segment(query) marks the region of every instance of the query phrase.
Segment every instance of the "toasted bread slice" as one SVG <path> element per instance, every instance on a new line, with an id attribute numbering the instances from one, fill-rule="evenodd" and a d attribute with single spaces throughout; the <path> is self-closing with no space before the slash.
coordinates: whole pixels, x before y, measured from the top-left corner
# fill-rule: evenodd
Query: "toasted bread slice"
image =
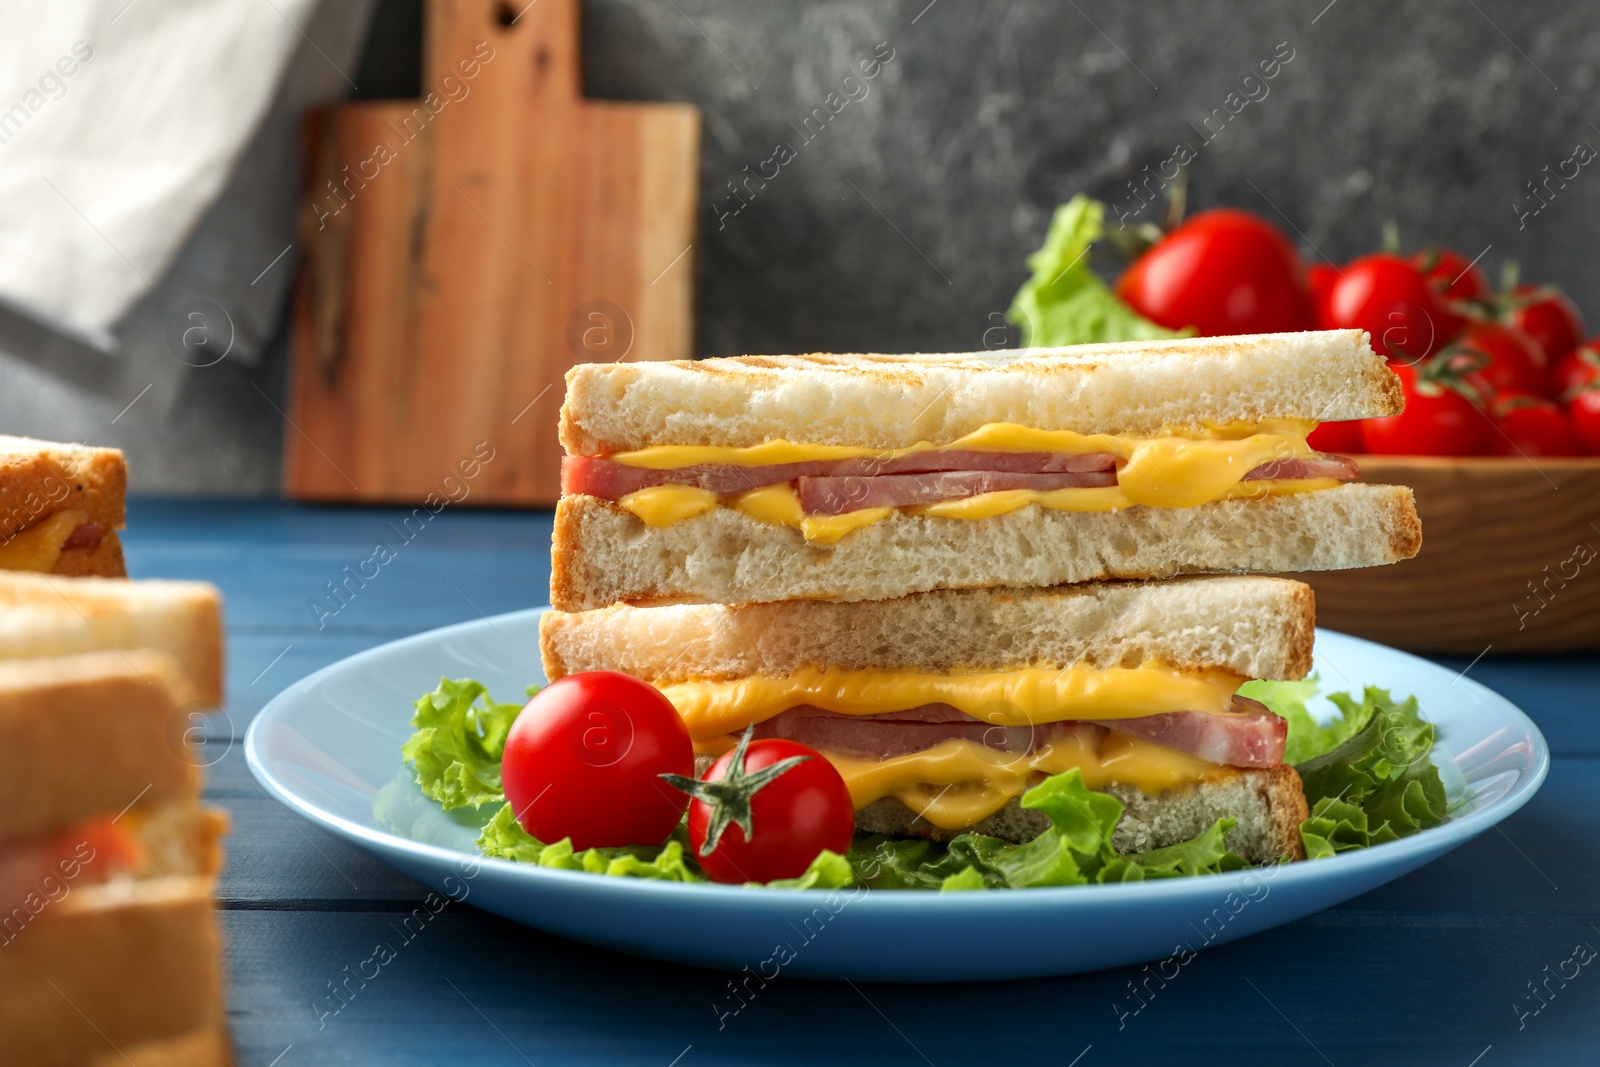
<path id="1" fill-rule="evenodd" d="M 1332 421 L 1395 414 L 1403 407 L 1400 383 L 1360 330 L 1333 331 L 1124 343 L 967 354 L 748 356 L 691 361 L 585 364 L 568 371 L 560 425 L 561 443 L 570 455 L 595 455 L 662 445 L 754 446 L 776 438 L 814 445 L 901 448 L 923 441 L 944 445 L 989 423 L 1019 423 L 1037 429 L 1105 433 L 1160 433 L 1166 428 L 1290 418 Z"/>
<path id="2" fill-rule="evenodd" d="M 719 508 L 665 527 L 648 527 L 630 512 L 592 496 L 565 496 L 557 506 L 552 551 L 551 605 L 564 611 L 580 611 L 619 602 L 708 601 L 735 604 L 801 599 L 845 601 L 888 599 L 940 588 L 1024 587 L 1199 573 L 1267 573 L 1330 570 L 1387 564 L 1413 556 L 1421 545 L 1421 527 L 1409 488 L 1353 483 L 1330 489 L 1254 500 L 1223 500 L 1183 509 L 1133 508 L 1118 512 L 1064 512 L 1031 505 L 1004 515 L 977 520 L 915 516 L 902 511 L 848 534 L 834 546 L 810 545 L 795 529 L 763 523 L 730 508 Z"/>
<path id="3" fill-rule="evenodd" d="M 150 805 L 197 796 L 199 769 L 188 754 L 185 732 L 189 726 L 177 697 L 182 685 L 174 660 L 163 653 L 133 650 L 126 652 L 99 652 L 37 660 L 0 662 L 0 843 L 50 830 L 102 814 L 113 814 L 136 802 Z"/>
<path id="4" fill-rule="evenodd" d="M 1131 786 L 1115 784 L 1103 790 L 1123 803 L 1125 811 L 1113 834 L 1112 845 L 1120 852 L 1142 852 L 1189 840 L 1208 829 L 1218 818 L 1235 818 L 1236 824 L 1226 837 L 1227 848 L 1254 864 L 1271 863 L 1282 857 L 1303 858 L 1305 854 L 1298 827 L 1309 815 L 1300 778 L 1293 768 L 1285 765 L 1268 770 L 1245 770 L 1156 793 L 1148 793 Z M 963 831 L 945 831 L 925 821 L 898 799 L 885 797 L 856 812 L 858 831 L 949 840 Z M 1017 843 L 1031 840 L 1050 826 L 1045 814 L 1022 807 L 1015 797 L 1004 808 L 968 829 Z"/>
<path id="5" fill-rule="evenodd" d="M 60 574 L 89 574 L 108 577 L 125 576 L 121 545 L 114 532 L 125 525 L 126 463 L 118 449 L 90 447 L 0 435 L 0 557 L 1 565 L 36 567 Z M 50 533 L 47 544 L 23 545 L 29 534 L 62 513 L 76 513 L 79 522 L 97 524 L 104 531 L 96 547 L 62 548 L 62 541 L 78 523 L 66 519 L 67 527 Z"/>
<path id="6" fill-rule="evenodd" d="M 223 644 L 220 594 L 212 584 L 198 582 L 151 580 L 134 581 L 61 577 L 0 571 L 0 660 L 59 656 L 93 651 L 146 649 L 166 652 L 177 662 L 184 685 L 180 699 L 196 707 L 219 707 L 223 699 Z"/>
<path id="7" fill-rule="evenodd" d="M 661 686 L 686 681 L 722 681 L 757 675 L 781 677 L 817 664 L 849 670 L 918 671 L 1005 670 L 1028 666 L 1132 667 L 1153 660 L 1181 669 L 1225 668 L 1252 678 L 1299 679 L 1310 670 L 1314 623 L 1314 595 L 1304 583 L 1278 578 L 1233 576 L 1136 583 L 1094 583 L 1035 590 L 984 589 L 931 591 L 893 600 L 851 604 L 805 601 L 744 605 L 615 606 L 579 613 L 548 611 L 539 622 L 544 669 L 550 680 L 589 670 L 618 670 Z"/>
<path id="8" fill-rule="evenodd" d="M 5 1062 L 18 1065 L 79 1064 L 122 1048 L 222 1027 L 225 1018 L 219 931 L 207 877 L 172 876 L 143 880 L 123 880 L 72 889 L 42 909 L 37 918 L 0 947 L 0 1032 L 5 1035 Z"/>

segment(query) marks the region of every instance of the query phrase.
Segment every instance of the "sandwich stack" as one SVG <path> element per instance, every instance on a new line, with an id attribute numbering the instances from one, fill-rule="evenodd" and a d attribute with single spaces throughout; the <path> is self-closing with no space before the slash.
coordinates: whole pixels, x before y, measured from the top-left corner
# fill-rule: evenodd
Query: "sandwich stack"
<path id="1" fill-rule="evenodd" d="M 70 505 L 54 508 L 67 537 L 38 538 L 24 569 L 0 567 L 0 1030 L 5 1064 L 211 1067 L 231 1063 L 214 892 L 227 819 L 200 804 L 200 762 L 189 745 L 196 713 L 218 708 L 223 698 L 220 600 L 208 584 L 60 576 L 91 568 L 96 552 L 107 570 L 122 570 L 114 529 L 122 523 L 121 454 L 30 443 L 32 461 L 18 458 L 23 449 L 13 438 L 3 455 L 11 470 L 44 470 L 34 488 L 6 494 L 7 506 L 31 514 L 65 490 Z M 62 456 L 87 457 L 88 465 L 55 486 Z M 74 545 L 72 540 L 87 523 L 101 525 L 99 545 Z"/>
<path id="2" fill-rule="evenodd" d="M 1410 489 L 1361 483 L 1353 461 L 1316 452 L 1305 440 L 1318 422 L 1393 415 L 1403 404 L 1398 380 L 1358 330 L 933 356 L 822 355 L 578 366 L 569 373 L 560 430 L 567 456 L 555 522 L 551 605 L 540 629 L 547 676 L 612 669 L 655 683 L 681 713 L 702 756 L 726 751 L 746 729 L 811 745 L 842 771 L 862 830 L 945 839 L 970 830 L 1024 842 L 1044 829 L 1044 816 L 1017 804 L 1029 784 L 1071 770 L 1124 805 L 1112 844 L 1139 852 L 1189 839 L 1223 816 L 1235 819 L 1227 846 L 1253 863 L 1300 855 L 1306 806 L 1298 775 L 1283 762 L 1285 723 L 1236 691 L 1248 678 L 1299 679 L 1310 671 L 1315 608 L 1308 587 L 1271 574 L 1383 565 L 1415 555 L 1422 537 Z"/>

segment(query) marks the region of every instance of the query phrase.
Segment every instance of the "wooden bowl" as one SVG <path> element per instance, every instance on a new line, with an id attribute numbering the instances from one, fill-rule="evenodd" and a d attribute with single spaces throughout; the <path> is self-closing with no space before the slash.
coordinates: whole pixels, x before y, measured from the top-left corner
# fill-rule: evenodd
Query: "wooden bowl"
<path id="1" fill-rule="evenodd" d="M 1412 486 L 1423 528 L 1423 545 L 1415 559 L 1374 569 L 1294 575 L 1315 588 L 1318 625 L 1417 652 L 1464 655 L 1600 650 L 1600 459 L 1447 458 L 1358 456 L 1363 481 Z"/>

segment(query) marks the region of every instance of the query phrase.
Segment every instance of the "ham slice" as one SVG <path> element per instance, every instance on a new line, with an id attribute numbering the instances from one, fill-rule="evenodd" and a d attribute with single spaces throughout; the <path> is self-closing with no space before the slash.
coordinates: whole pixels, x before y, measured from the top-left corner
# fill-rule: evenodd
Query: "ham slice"
<path id="1" fill-rule="evenodd" d="M 1272 768 L 1282 763 L 1287 731 L 1287 722 L 1257 701 L 1234 696 L 1232 713 L 1223 715 L 1194 712 L 1169 713 L 1125 720 L 1103 721 L 1099 724 L 1165 747 L 1175 749 L 1209 762 L 1244 768 Z"/>
<path id="2" fill-rule="evenodd" d="M 828 753 L 862 759 L 882 760 L 925 750 L 951 739 L 966 739 L 1004 752 L 1024 754 L 1051 740 L 1074 734 L 1086 741 L 1096 741 L 1111 729 L 1218 764 L 1243 768 L 1271 768 L 1282 764 L 1287 722 L 1256 701 L 1236 696 L 1230 713 L 1177 712 L 1132 719 L 1097 721 L 1068 721 L 1030 726 L 997 726 L 975 719 L 946 704 L 930 704 L 900 712 L 866 716 L 831 713 L 808 705 L 795 707 L 756 725 L 755 736 L 790 739 Z"/>
<path id="3" fill-rule="evenodd" d="M 73 530 L 63 543 L 63 549 L 81 548 L 92 549 L 98 548 L 104 536 L 104 527 L 98 523 L 91 522 L 80 525 Z"/>
<path id="4" fill-rule="evenodd" d="M 795 482 L 804 513 L 833 514 L 870 507 L 928 504 L 1010 489 L 1048 490 L 1116 485 L 1116 457 L 1109 453 L 1074 454 L 961 451 L 924 451 L 891 459 L 866 458 L 747 467 L 730 464 L 710 464 L 662 470 L 630 466 L 600 457 L 563 457 L 562 492 L 616 500 L 641 489 L 662 485 L 692 485 L 723 496 L 777 484 Z M 1359 467 L 1347 457 L 1319 454 L 1311 457 L 1281 460 L 1259 466 L 1245 475 L 1244 480 L 1332 478 L 1344 481 L 1359 478 Z"/>
<path id="5" fill-rule="evenodd" d="M 965 498 L 985 493 L 1017 489 L 1045 491 L 1067 488 L 1115 486 L 1117 478 L 1115 470 L 1077 473 L 1025 473 L 990 471 L 957 471 L 866 477 L 800 477 L 796 483 L 802 510 L 808 514 L 839 514 L 864 508 L 911 506 Z"/>
<path id="6" fill-rule="evenodd" d="M 1335 455 L 1319 454 L 1312 457 L 1281 460 L 1259 466 L 1244 476 L 1244 481 L 1287 479 L 1333 478 L 1343 481 L 1350 481 L 1359 478 L 1359 468 L 1355 461 L 1347 457 Z"/>
<path id="7" fill-rule="evenodd" d="M 564 457 L 562 465 L 562 491 L 614 500 L 645 487 L 669 484 L 697 486 L 719 494 L 730 494 L 805 477 L 870 478 L 882 475 L 948 471 L 992 471 L 1033 474 L 1113 471 L 1116 457 L 1109 453 L 1027 453 L 945 450 L 917 453 L 889 459 L 867 458 L 748 467 L 730 464 L 702 465 L 662 470 L 629 466 L 599 457 Z"/>

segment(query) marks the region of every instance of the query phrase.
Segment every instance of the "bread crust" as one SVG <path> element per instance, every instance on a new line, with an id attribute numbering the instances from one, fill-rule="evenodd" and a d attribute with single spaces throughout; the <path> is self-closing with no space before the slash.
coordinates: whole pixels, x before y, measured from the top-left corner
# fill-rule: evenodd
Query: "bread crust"
<path id="1" fill-rule="evenodd" d="M 87 1062 L 86 1067 L 231 1067 L 235 1062 L 227 1029 L 224 1025 L 209 1026 L 174 1037 L 157 1039 L 108 1052 Z"/>
<path id="2" fill-rule="evenodd" d="M 115 530 L 107 530 L 103 534 L 99 545 L 94 548 L 64 548 L 60 554 L 52 573 L 59 576 L 72 577 L 127 578 L 123 547 Z"/>
<path id="3" fill-rule="evenodd" d="M 1115 433 L 1159 433 L 1163 428 L 1279 418 L 1331 421 L 1399 413 L 1403 402 L 1398 378 L 1371 348 L 1364 331 L 1345 330 L 1219 338 L 1196 338 L 967 354 L 747 356 L 704 360 L 579 365 L 568 372 L 560 425 L 561 442 L 570 455 L 595 455 L 667 444 L 745 447 L 780 438 L 806 443 L 881 448 L 907 447 L 923 440 L 943 445 L 990 422 L 1014 422 L 1036 428 Z"/>
<path id="4" fill-rule="evenodd" d="M 79 1064 L 104 1054 L 108 1043 L 119 1048 L 222 1027 L 224 1018 L 220 936 L 207 877 L 170 877 L 73 888 L 43 909 L 0 949 L 0 1032 L 5 1035 L 7 1064 Z"/>
<path id="5" fill-rule="evenodd" d="M 126 462 L 121 450 L 83 446 L 0 435 L 0 543 L 64 510 L 82 510 L 91 520 L 113 531 L 125 525 Z"/>
<path id="6" fill-rule="evenodd" d="M 1005 515 L 978 520 L 913 516 L 903 511 L 849 534 L 833 547 L 807 544 L 798 531 L 757 521 L 732 509 L 720 508 L 666 527 L 653 528 L 610 502 L 582 495 L 562 497 L 556 509 L 552 549 L 551 605 L 563 611 L 581 611 L 617 603 L 704 601 L 737 604 L 795 599 L 850 601 L 889 599 L 939 588 L 1030 587 L 1113 579 L 1145 579 L 1197 573 L 1272 573 L 1376 566 L 1412 557 L 1421 546 L 1421 527 L 1410 488 L 1352 483 L 1332 489 L 1253 500 L 1224 500 L 1185 509 L 1133 508 L 1113 513 L 1062 512 L 1031 505 Z"/>
<path id="7" fill-rule="evenodd" d="M 129 581 L 91 577 L 71 578 L 0 571 L 0 661 L 108 650 L 154 649 L 168 653 L 178 664 L 183 682 L 179 699 L 193 708 L 216 708 L 223 702 L 224 672 L 221 596 L 209 583 L 156 580 Z"/>
<path id="8" fill-rule="evenodd" d="M 100 652 L 38 660 L 0 663 L 0 844 L 104 814 L 113 814 L 136 802 L 151 805 L 193 798 L 199 793 L 199 770 L 185 749 L 185 721 L 176 695 L 182 683 L 172 659 L 162 653 L 136 650 L 125 652 Z"/>
<path id="9" fill-rule="evenodd" d="M 1117 783 L 1103 790 L 1123 803 L 1125 811 L 1112 837 L 1112 846 L 1123 852 L 1143 852 L 1188 840 L 1209 828 L 1218 818 L 1235 818 L 1236 824 L 1226 837 L 1228 848 L 1254 864 L 1272 863 L 1282 857 L 1305 858 L 1298 827 L 1309 815 L 1301 781 L 1295 768 L 1285 765 L 1270 769 L 1238 771 L 1155 794 Z M 1042 813 L 1022 807 L 1016 797 L 1000 810 L 967 830 L 947 831 L 927 823 L 897 798 L 882 798 L 857 812 L 857 831 L 947 841 L 963 832 L 976 832 L 1018 843 L 1030 840 L 1049 827 L 1048 819 Z"/>
<path id="10" fill-rule="evenodd" d="M 1184 670 L 1223 668 L 1254 678 L 1299 679 L 1310 671 L 1315 616 L 1312 589 L 1298 581 L 1252 576 L 1223 576 L 1146 582 L 1093 583 L 1036 590 L 986 589 L 933 591 L 891 600 L 849 604 L 809 601 L 729 606 L 720 604 L 643 607 L 620 605 L 578 613 L 548 611 L 540 620 L 541 651 L 549 680 L 589 670 L 617 670 L 661 686 L 689 680 L 722 681 L 757 675 L 779 678 L 813 665 L 855 670 L 934 672 L 1052 667 L 1135 667 L 1153 660 Z"/>

